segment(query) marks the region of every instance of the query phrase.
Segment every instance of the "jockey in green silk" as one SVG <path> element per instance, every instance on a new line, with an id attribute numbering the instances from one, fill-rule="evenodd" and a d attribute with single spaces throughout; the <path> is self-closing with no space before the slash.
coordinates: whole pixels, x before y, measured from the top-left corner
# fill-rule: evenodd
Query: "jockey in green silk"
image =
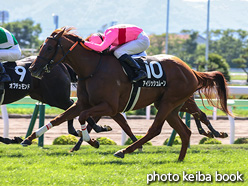
<path id="1" fill-rule="evenodd" d="M 21 58 L 21 50 L 17 41 L 15 37 L 9 31 L 4 28 L 0 27 L 0 82 L 7 82 L 11 80 L 9 75 L 6 72 L 1 62 L 4 61 L 8 61 L 13 62 Z"/>

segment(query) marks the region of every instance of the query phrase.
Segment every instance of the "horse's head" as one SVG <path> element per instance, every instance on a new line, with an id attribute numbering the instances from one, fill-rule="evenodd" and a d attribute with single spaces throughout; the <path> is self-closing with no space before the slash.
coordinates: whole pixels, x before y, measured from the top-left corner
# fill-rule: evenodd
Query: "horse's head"
<path id="1" fill-rule="evenodd" d="M 38 55 L 36 60 L 32 63 L 29 69 L 31 73 L 31 75 L 37 78 L 41 79 L 44 73 L 49 73 L 53 66 L 57 64 L 53 62 L 64 54 L 63 53 L 61 54 L 58 53 L 58 48 L 62 48 L 62 46 L 60 42 L 60 39 L 63 34 L 65 30 L 66 29 L 57 29 L 48 37 L 42 45 L 40 49 L 39 55 Z"/>

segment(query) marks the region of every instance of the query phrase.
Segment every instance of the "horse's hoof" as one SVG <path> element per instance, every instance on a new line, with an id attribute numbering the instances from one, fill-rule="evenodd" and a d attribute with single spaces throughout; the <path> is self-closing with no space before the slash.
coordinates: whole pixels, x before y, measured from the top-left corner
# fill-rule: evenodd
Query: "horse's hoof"
<path id="1" fill-rule="evenodd" d="M 212 132 L 208 131 L 207 133 L 207 137 L 210 138 L 214 138 L 214 136 Z"/>
<path id="2" fill-rule="evenodd" d="M 228 136 L 228 134 L 224 132 L 220 132 L 220 136 L 218 137 L 223 138 L 229 137 Z"/>
<path id="3" fill-rule="evenodd" d="M 104 125 L 104 127 L 106 130 L 107 131 L 112 131 L 112 128 L 109 126 Z"/>
<path id="4" fill-rule="evenodd" d="M 15 143 L 19 144 L 24 140 L 22 138 L 18 137 L 14 137 L 14 139 Z"/>
<path id="5" fill-rule="evenodd" d="M 89 141 L 86 142 L 91 145 L 91 146 L 95 148 L 99 148 L 100 145 L 98 141 L 93 139 L 92 139 Z"/>
<path id="6" fill-rule="evenodd" d="M 124 158 L 124 155 L 123 150 L 121 150 L 117 151 L 114 155 L 115 157 L 120 158 Z"/>
<path id="7" fill-rule="evenodd" d="M 21 142 L 21 145 L 24 147 L 26 147 L 32 144 L 32 142 L 30 140 L 26 139 L 25 140 Z"/>
<path id="8" fill-rule="evenodd" d="M 112 128 L 109 126 L 105 125 L 102 127 L 101 125 L 101 132 L 105 132 L 112 131 Z"/>

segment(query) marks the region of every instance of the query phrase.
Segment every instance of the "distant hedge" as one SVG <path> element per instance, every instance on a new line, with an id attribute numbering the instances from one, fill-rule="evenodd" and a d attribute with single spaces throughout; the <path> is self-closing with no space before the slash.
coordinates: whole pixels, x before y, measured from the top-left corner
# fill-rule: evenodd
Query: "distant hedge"
<path id="1" fill-rule="evenodd" d="M 101 145 L 116 145 L 118 144 L 111 139 L 106 137 L 100 137 L 96 139 L 100 144 Z"/>
<path id="2" fill-rule="evenodd" d="M 174 140 L 173 145 L 181 145 L 182 143 L 180 136 L 176 136 Z M 168 138 L 164 141 L 163 145 L 167 145 L 169 141 L 169 138 Z"/>
<path id="3" fill-rule="evenodd" d="M 128 139 L 125 143 L 124 145 L 130 145 L 134 142 L 129 138 Z M 151 145 L 153 144 L 149 141 L 144 144 L 145 145 Z M 144 136 L 135 136 L 138 140 Z"/>
<path id="4" fill-rule="evenodd" d="M 205 137 L 200 140 L 199 144 L 222 144 L 222 142 L 214 138 L 209 138 Z"/>
<path id="5" fill-rule="evenodd" d="M 58 137 L 53 141 L 53 145 L 72 145 L 76 144 L 78 140 L 75 136 L 71 135 L 63 135 L 59 137 Z"/>
<path id="6" fill-rule="evenodd" d="M 235 140 L 234 143 L 235 144 L 248 144 L 248 138 L 239 138 Z"/>

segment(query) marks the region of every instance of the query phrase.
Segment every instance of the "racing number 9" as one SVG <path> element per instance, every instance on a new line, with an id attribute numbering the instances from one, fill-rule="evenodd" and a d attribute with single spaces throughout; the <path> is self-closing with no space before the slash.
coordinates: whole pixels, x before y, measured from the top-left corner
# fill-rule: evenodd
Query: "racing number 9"
<path id="1" fill-rule="evenodd" d="M 26 69 L 22 66 L 16 66 L 15 69 L 16 74 L 20 75 L 20 79 L 19 80 L 21 83 L 24 79 L 26 74 Z"/>

